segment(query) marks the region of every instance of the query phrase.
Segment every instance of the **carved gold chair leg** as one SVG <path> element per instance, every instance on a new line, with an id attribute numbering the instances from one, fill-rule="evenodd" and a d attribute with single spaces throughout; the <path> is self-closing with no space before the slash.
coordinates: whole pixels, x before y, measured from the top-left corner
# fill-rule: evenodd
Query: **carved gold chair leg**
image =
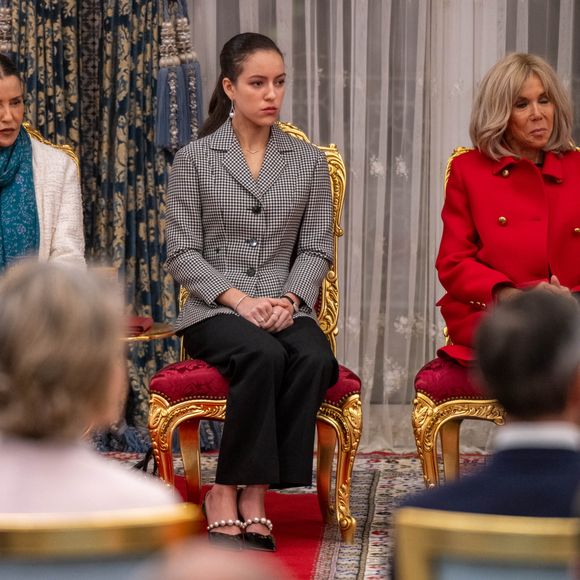
<path id="1" fill-rule="evenodd" d="M 437 455 L 436 438 L 433 438 L 433 442 L 428 442 L 429 448 L 428 450 L 424 450 L 421 458 L 422 462 L 425 487 L 429 488 L 437 486 L 439 483 L 439 479 Z"/>
<path id="2" fill-rule="evenodd" d="M 332 466 L 337 440 L 336 432 L 334 428 L 323 420 L 317 420 L 317 492 L 319 505 L 322 516 L 325 523 L 329 523 L 334 516 L 335 508 L 329 504 L 329 497 L 331 485 Z"/>
<path id="3" fill-rule="evenodd" d="M 459 477 L 459 434 L 461 423 L 464 419 L 482 420 L 491 421 L 498 425 L 503 424 L 505 412 L 501 406 L 495 400 L 487 399 L 453 399 L 437 404 L 424 394 L 418 391 L 413 404 L 412 421 L 418 454 L 422 463 L 424 479 L 427 487 L 432 487 L 438 484 L 439 480 L 437 457 L 437 437 L 440 432 L 445 477 L 448 482 Z"/>
<path id="4" fill-rule="evenodd" d="M 337 508 L 336 515 L 341 532 L 342 541 L 348 544 L 353 544 L 356 530 L 356 519 L 351 515 L 350 504 L 352 465 L 354 461 L 355 453 L 338 453 L 335 498 Z"/>
<path id="5" fill-rule="evenodd" d="M 342 541 L 346 543 L 353 543 L 356 529 L 356 519 L 351 515 L 350 506 L 350 497 L 352 472 L 361 434 L 362 424 L 361 400 L 359 395 L 353 395 L 344 402 L 341 408 L 324 403 L 320 409 L 318 418 L 326 422 L 334 429 L 337 436 L 338 444 L 335 490 L 335 508 L 337 521 L 341 532 Z"/>
<path id="6" fill-rule="evenodd" d="M 170 438 L 168 441 L 168 436 L 171 437 L 171 432 L 167 415 L 167 406 L 164 400 L 156 395 L 151 395 L 149 417 L 148 421 L 154 455 L 158 468 L 160 478 L 170 485 L 174 485 L 174 481 L 173 458 Z"/>
<path id="7" fill-rule="evenodd" d="M 446 483 L 455 480 L 459 478 L 459 436 L 462 418 L 449 420 L 442 424 L 439 431 L 440 433 L 443 464 L 443 469 Z"/>
<path id="8" fill-rule="evenodd" d="M 437 449 L 436 440 L 437 434 L 436 425 L 436 421 L 434 417 L 434 407 L 431 401 L 419 392 L 413 402 L 412 422 L 418 454 L 421 461 L 424 480 L 426 487 L 435 487 L 438 483 Z"/>
<path id="9" fill-rule="evenodd" d="M 187 501 L 197 504 L 201 504 L 201 464 L 199 440 L 199 419 L 191 419 L 182 422 L 179 426 L 179 440 L 184 469 L 187 495 Z"/>

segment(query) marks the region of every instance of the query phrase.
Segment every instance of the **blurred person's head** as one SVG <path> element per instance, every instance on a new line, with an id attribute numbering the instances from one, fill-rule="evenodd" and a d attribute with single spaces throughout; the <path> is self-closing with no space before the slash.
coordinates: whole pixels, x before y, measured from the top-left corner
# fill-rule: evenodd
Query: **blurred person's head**
<path id="1" fill-rule="evenodd" d="M 125 329 L 121 293 L 114 285 L 93 273 L 62 265 L 24 260 L 7 271 L 0 279 L 0 430 L 5 434 L 32 439 L 69 440 L 79 438 L 87 428 L 101 426 L 114 422 L 118 417 L 126 391 L 124 348 L 121 338 Z"/>
<path id="2" fill-rule="evenodd" d="M 503 156 L 527 157 L 533 161 L 544 151 L 562 152 L 573 149 L 572 136 L 572 109 L 569 96 L 557 74 L 547 62 L 538 56 L 525 53 L 512 53 L 499 60 L 485 75 L 480 84 L 475 98 L 471 116 L 470 135 L 474 146 L 489 157 L 496 160 Z"/>
<path id="3" fill-rule="evenodd" d="M 212 546 L 201 540 L 192 540 L 176 544 L 167 550 L 156 563 L 146 565 L 136 576 L 135 580 L 233 580 L 292 580 L 291 574 L 277 561 L 265 559 L 255 552 L 228 552 Z"/>
<path id="4" fill-rule="evenodd" d="M 522 293 L 514 298 L 499 304 L 483 319 L 476 333 L 475 347 L 478 372 L 490 395 L 498 400 L 511 418 L 518 420 L 564 420 L 580 423 L 580 309 L 574 299 L 538 290 Z"/>

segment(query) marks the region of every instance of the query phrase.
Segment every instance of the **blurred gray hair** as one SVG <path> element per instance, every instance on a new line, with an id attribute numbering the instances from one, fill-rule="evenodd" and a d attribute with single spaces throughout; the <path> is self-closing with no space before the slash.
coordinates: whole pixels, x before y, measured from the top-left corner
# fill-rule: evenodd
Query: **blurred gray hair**
<path id="1" fill-rule="evenodd" d="M 118 396 L 110 387 L 114 366 L 123 357 L 124 349 L 121 339 L 124 331 L 123 301 L 120 289 L 94 273 L 55 263 L 41 263 L 26 260 L 10 268 L 0 279 L 0 430 L 6 434 L 35 439 L 75 439 L 94 422 L 111 413 L 112 406 L 120 407 Z"/>

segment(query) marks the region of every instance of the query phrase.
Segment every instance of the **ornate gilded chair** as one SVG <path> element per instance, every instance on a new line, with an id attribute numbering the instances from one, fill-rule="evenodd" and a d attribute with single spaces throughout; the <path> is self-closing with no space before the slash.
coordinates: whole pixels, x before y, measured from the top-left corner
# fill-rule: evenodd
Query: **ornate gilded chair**
<path id="1" fill-rule="evenodd" d="M 33 138 L 42 143 L 49 145 L 58 149 L 62 151 L 68 155 L 76 164 L 78 169 L 80 167 L 80 162 L 78 156 L 70 145 L 62 144 L 56 144 L 44 138 L 40 132 L 40 131 L 33 127 L 26 121 L 22 123 L 22 124 L 27 133 Z"/>
<path id="2" fill-rule="evenodd" d="M 82 578 L 86 580 L 106 578 L 112 580 L 140 577 L 139 573 L 163 550 L 177 542 L 204 531 L 203 516 L 199 507 L 189 504 L 172 505 L 79 514 L 41 514 L 25 513 L 3 514 L 0 523 L 0 578 L 23 579 L 29 580 L 36 578 L 65 580 Z"/>
<path id="3" fill-rule="evenodd" d="M 470 378 L 468 369 L 449 359 L 436 358 L 425 365 L 417 374 L 415 380 L 416 395 L 413 403 L 412 422 L 418 454 L 422 464 L 424 481 L 427 487 L 433 487 L 439 483 L 437 444 L 437 437 L 440 436 L 445 482 L 459 477 L 459 435 L 461 424 L 464 419 L 474 419 L 492 421 L 500 426 L 504 421 L 504 411 L 497 401 L 486 397 Z"/>
<path id="4" fill-rule="evenodd" d="M 179 426 L 179 438 L 185 473 L 188 501 L 199 504 L 201 499 L 200 451 L 199 446 L 199 424 L 202 419 L 224 420 L 229 382 L 213 367 L 202 361 L 186 359 L 182 350 L 182 360 L 159 371 L 150 382 L 150 394 L 149 430 L 160 476 L 168 483 L 174 484 L 173 458 L 171 446 L 174 430 Z M 353 464 L 360 439 L 362 424 L 360 391 L 361 387 L 360 379 L 347 368 L 339 366 L 339 381 L 328 390 L 317 416 L 317 484 L 319 504 L 324 521 L 336 518 L 344 541 L 349 543 L 353 540 L 356 522 L 350 511 L 350 487 Z M 339 297 L 337 269 L 337 240 L 343 233 L 340 222 L 345 190 L 345 169 L 343 161 L 335 145 L 320 148 L 326 154 L 331 180 L 334 209 L 334 263 L 323 282 L 317 308 L 319 323 L 335 352 L 336 343 Z M 280 128 L 296 138 L 309 141 L 304 133 L 290 124 L 280 123 Z M 329 501 L 334 453 L 338 443 L 338 449 L 333 504 Z M 186 299 L 186 292 L 181 289 L 180 304 Z"/>
<path id="5" fill-rule="evenodd" d="M 434 487 L 439 481 L 437 454 L 437 437 L 440 436 L 444 473 L 446 482 L 459 477 L 459 435 L 461 424 L 464 419 L 474 419 L 491 421 L 499 425 L 504 423 L 504 410 L 496 400 L 488 398 L 473 381 L 467 368 L 447 359 L 436 358 L 425 365 L 417 374 L 415 380 L 416 397 L 413 402 L 412 422 L 418 454 L 422 464 L 424 480 L 427 487 Z M 445 176 L 445 188 L 449 175 L 451 162 L 456 157 L 470 149 L 459 147 L 454 150 L 448 161 Z M 445 330 L 444 335 L 449 344 L 449 338 Z"/>
<path id="6" fill-rule="evenodd" d="M 502 580 L 515 579 L 543 580 L 570 579 L 578 576 L 572 572 L 577 567 L 579 523 L 577 518 L 555 518 L 477 514 L 404 507 L 395 515 L 394 522 L 396 541 L 396 572 L 398 578 L 418 580 L 471 578 L 471 579 L 494 578 Z"/>

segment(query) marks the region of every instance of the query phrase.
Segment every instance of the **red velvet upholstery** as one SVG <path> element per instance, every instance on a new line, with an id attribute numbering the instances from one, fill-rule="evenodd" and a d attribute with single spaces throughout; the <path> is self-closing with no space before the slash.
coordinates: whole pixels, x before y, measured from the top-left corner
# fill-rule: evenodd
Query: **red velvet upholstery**
<path id="1" fill-rule="evenodd" d="M 214 367 L 203 361 L 195 359 L 188 359 L 167 366 L 154 375 L 150 384 L 150 391 L 162 396 L 171 404 L 193 399 L 227 399 L 229 382 Z M 345 367 L 339 364 L 339 379 L 326 393 L 325 402 L 338 406 L 351 394 L 360 393 L 361 389 L 361 382 L 357 375 Z"/>
<path id="2" fill-rule="evenodd" d="M 327 403 L 337 406 L 341 406 L 342 401 L 352 394 L 360 394 L 361 388 L 361 382 L 359 377 L 349 369 L 339 364 L 339 374 L 337 382 L 327 390 L 324 400 Z"/>
<path id="3" fill-rule="evenodd" d="M 426 364 L 417 374 L 415 380 L 415 390 L 428 396 L 436 405 L 450 400 L 463 399 L 481 400 L 490 398 L 473 380 L 470 369 L 448 358 L 438 357 Z"/>
<path id="4" fill-rule="evenodd" d="M 195 398 L 214 399 L 223 399 L 227 398 L 229 383 L 215 368 L 202 360 L 194 359 L 188 359 L 166 366 L 155 374 L 150 383 L 150 392 L 161 395 L 171 404 Z"/>

